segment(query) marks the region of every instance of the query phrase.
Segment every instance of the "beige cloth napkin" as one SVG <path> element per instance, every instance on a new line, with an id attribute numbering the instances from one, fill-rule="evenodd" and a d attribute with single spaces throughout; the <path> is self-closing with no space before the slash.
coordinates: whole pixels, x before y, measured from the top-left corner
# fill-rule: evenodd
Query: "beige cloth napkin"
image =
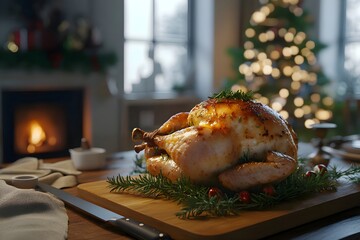
<path id="1" fill-rule="evenodd" d="M 6 184 L 4 180 L 0 180 L 0 239 L 13 240 L 27 239 L 28 240 L 38 240 L 45 239 L 62 240 L 67 238 L 68 226 L 68 217 L 63 202 L 62 202 L 49 194 L 36 191 L 32 189 L 19 189 Z"/>
<path id="2" fill-rule="evenodd" d="M 15 176 L 24 174 L 35 175 L 38 177 L 40 182 L 44 182 L 57 188 L 63 188 L 76 186 L 78 184 L 77 177 L 81 172 L 75 169 L 71 160 L 65 160 L 54 163 L 44 163 L 43 161 L 33 157 L 26 157 L 18 160 L 13 163 L 7 167 L 0 170 L 0 179 L 4 180 L 8 183 L 11 183 L 11 178 Z"/>

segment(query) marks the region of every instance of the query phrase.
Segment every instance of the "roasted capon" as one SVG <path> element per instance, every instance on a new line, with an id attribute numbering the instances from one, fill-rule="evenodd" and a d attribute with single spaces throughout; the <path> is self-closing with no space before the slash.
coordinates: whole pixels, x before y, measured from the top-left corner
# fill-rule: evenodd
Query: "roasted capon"
<path id="1" fill-rule="evenodd" d="M 158 129 L 151 132 L 146 132 L 138 128 L 133 129 L 132 140 L 139 143 L 135 146 L 136 152 L 144 151 L 148 172 L 153 175 L 161 174 L 174 182 L 182 176 L 189 178 L 192 182 L 207 185 L 220 185 L 232 191 L 239 191 L 278 182 L 288 177 L 297 168 L 297 137 L 291 126 L 275 111 L 266 105 L 252 99 L 252 93 L 236 92 L 222 92 L 198 104 L 189 112 L 182 112 L 173 116 Z"/>

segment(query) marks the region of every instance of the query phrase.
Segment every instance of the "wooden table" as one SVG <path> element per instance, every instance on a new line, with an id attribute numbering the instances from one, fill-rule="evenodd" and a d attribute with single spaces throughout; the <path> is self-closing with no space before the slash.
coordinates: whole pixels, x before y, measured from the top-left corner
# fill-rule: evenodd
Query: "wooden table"
<path id="1" fill-rule="evenodd" d="M 313 222 L 276 234 L 265 239 L 320 239 L 339 239 L 343 238 L 350 239 L 360 239 L 360 206 Z M 115 231 L 104 224 L 88 216 L 69 207 L 67 208 L 69 219 L 69 227 L 68 238 L 69 240 L 86 239 L 132 239 L 123 233 Z M 108 160 L 107 169 L 96 171 L 84 171 L 78 178 L 80 183 L 92 182 L 93 181 L 102 180 L 117 174 L 126 175 L 133 170 L 133 161 L 135 158 L 135 152 L 126 152 L 115 154 L 110 158 Z M 331 161 L 342 165 L 347 166 L 351 163 L 336 159 Z M 77 188 L 70 188 L 65 190 L 74 195 L 78 195 Z M 305 154 L 312 149 L 308 149 L 302 152 Z"/>

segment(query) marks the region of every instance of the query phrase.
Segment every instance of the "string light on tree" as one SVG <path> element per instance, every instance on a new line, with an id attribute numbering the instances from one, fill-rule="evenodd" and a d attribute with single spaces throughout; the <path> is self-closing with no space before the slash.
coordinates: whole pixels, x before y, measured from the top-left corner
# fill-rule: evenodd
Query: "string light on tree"
<path id="1" fill-rule="evenodd" d="M 307 13 L 302 9 L 300 0 L 260 0 L 261 6 L 251 16 L 248 26 L 244 32 L 245 37 L 243 47 L 238 49 L 233 49 L 229 52 L 233 58 L 236 69 L 236 77 L 227 79 L 225 87 L 234 90 L 251 90 L 258 93 L 258 99 L 276 110 L 296 128 L 308 127 L 312 124 L 331 119 L 332 115 L 331 109 L 334 102 L 332 98 L 322 91 L 324 85 L 330 82 L 323 73 L 317 61 L 316 54 L 325 46 L 313 39 L 309 39 L 307 32 L 310 23 Z"/>

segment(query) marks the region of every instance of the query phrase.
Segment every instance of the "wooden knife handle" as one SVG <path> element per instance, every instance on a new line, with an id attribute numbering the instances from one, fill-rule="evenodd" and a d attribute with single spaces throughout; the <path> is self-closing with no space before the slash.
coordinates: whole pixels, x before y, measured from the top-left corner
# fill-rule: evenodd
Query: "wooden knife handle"
<path id="1" fill-rule="evenodd" d="M 128 218 L 120 218 L 118 219 L 112 219 L 108 221 L 109 223 L 124 232 L 137 239 L 146 240 L 169 240 L 172 238 L 171 237 L 164 233 L 160 232 L 159 231 L 144 224 Z"/>

